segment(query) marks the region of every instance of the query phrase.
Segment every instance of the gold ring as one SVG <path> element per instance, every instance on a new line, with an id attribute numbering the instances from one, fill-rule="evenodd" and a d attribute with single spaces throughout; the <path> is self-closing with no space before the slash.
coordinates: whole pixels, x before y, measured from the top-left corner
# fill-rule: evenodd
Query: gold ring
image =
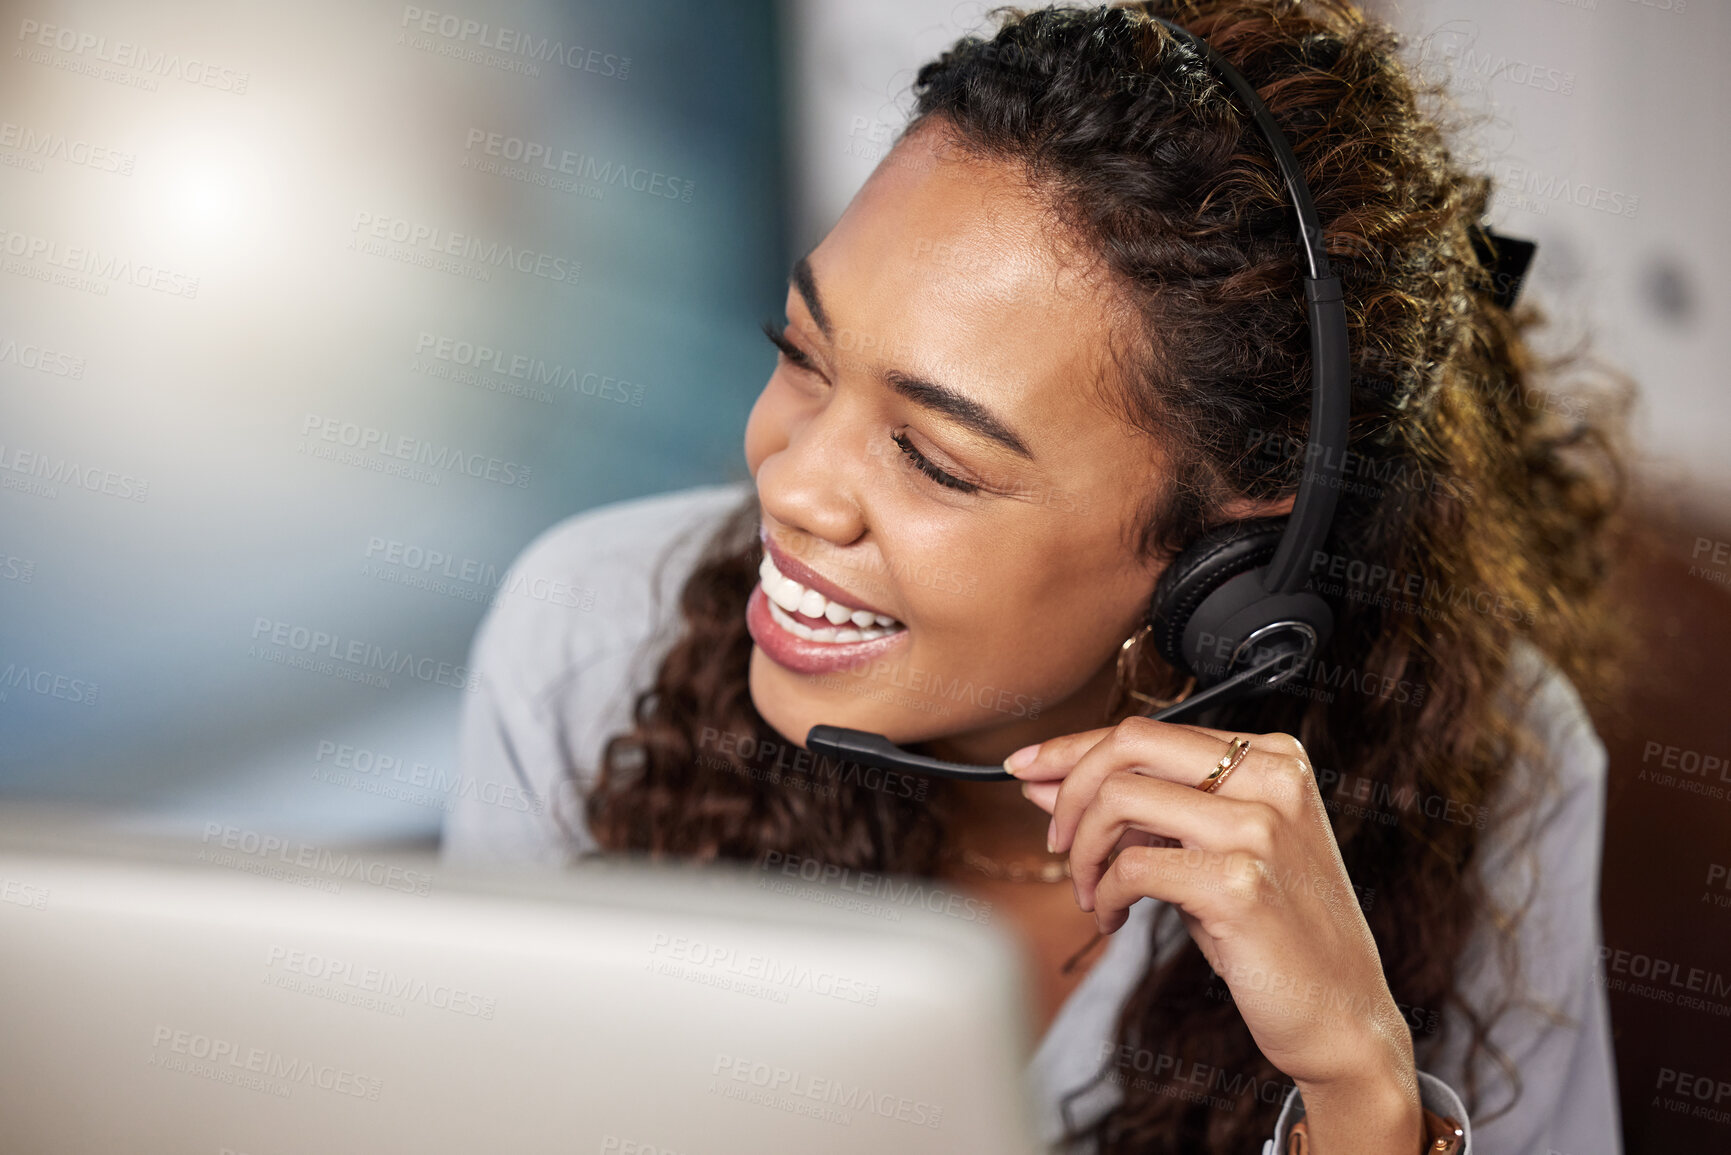
<path id="1" fill-rule="evenodd" d="M 1215 792 L 1244 757 L 1250 748 L 1250 740 L 1236 736 L 1232 741 L 1228 752 L 1222 757 L 1208 776 L 1198 784 L 1196 788 L 1208 793 Z"/>

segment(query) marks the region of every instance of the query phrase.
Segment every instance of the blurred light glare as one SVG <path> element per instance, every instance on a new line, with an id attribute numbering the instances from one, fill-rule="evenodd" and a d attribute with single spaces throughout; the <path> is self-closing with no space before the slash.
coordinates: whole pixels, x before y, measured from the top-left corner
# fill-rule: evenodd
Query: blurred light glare
<path id="1" fill-rule="evenodd" d="M 242 237 L 244 226 L 260 224 L 266 215 L 262 182 L 252 178 L 242 158 L 222 155 L 214 146 L 170 162 L 159 205 L 161 226 L 178 242 L 193 245 L 223 242 L 227 246 Z"/>

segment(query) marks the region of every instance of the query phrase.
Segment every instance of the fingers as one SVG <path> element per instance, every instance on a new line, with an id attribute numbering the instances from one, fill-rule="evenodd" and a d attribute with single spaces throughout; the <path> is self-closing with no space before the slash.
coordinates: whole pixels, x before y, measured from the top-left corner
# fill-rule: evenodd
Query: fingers
<path id="1" fill-rule="evenodd" d="M 1031 762 L 1012 772 L 1015 777 L 1025 782 L 1051 781 L 1064 778 L 1082 758 L 1101 742 L 1110 738 L 1122 738 L 1126 733 L 1155 739 L 1162 735 L 1186 734 L 1210 740 L 1198 746 L 1193 740 L 1190 749 L 1215 749 L 1211 763 L 1193 776 L 1199 782 L 1235 737 L 1243 737 L 1250 741 L 1252 749 L 1303 760 L 1308 766 L 1308 756 L 1297 738 L 1283 733 L 1245 734 L 1180 723 L 1159 722 L 1143 717 L 1130 717 L 1113 726 L 1059 736 L 1040 743 Z"/>
<path id="2" fill-rule="evenodd" d="M 1230 748 L 1226 741 L 1196 729 L 1132 718 L 1114 728 L 1111 735 L 1096 742 L 1071 768 L 1063 779 L 1052 814 L 1055 822 L 1054 851 L 1067 849 L 1081 814 L 1088 808 L 1101 786 L 1114 773 L 1127 770 L 1189 788 L 1197 786 Z M 1235 778 L 1254 778 L 1265 755 L 1258 752 L 1255 738 L 1251 738 L 1251 749 L 1232 772 Z"/>
<path id="3" fill-rule="evenodd" d="M 1098 882 L 1092 907 L 1101 933 L 1113 933 L 1126 922 L 1130 906 L 1146 896 L 1177 906 L 1186 916 L 1186 924 L 1206 922 L 1199 916 L 1226 900 L 1253 894 L 1259 886 L 1255 870 L 1244 864 L 1221 870 L 1215 856 L 1209 856 L 1213 868 L 1197 865 L 1198 853 L 1190 849 L 1133 845 L 1123 850 Z"/>
<path id="4" fill-rule="evenodd" d="M 1038 781 L 1063 777 L 1069 769 L 1088 749 L 1113 731 L 1112 726 L 1054 737 L 1038 743 L 1035 759 L 1026 766 L 1012 771 L 1014 776 L 1024 781 Z"/>
<path id="5" fill-rule="evenodd" d="M 1219 738 L 1221 744 L 1229 743 L 1231 736 L 1204 728 L 1174 723 L 1153 723 L 1151 719 L 1132 718 L 1113 726 L 1059 736 L 1040 743 L 1033 761 L 1012 773 L 1024 782 L 1060 779 L 1092 748 L 1127 724 L 1147 722 L 1157 726 Z"/>
<path id="6" fill-rule="evenodd" d="M 1045 812 L 1051 813 L 1055 805 L 1061 782 L 1031 782 L 1022 784 L 1022 794 Z"/>
<path id="7" fill-rule="evenodd" d="M 1266 861 L 1274 855 L 1278 815 L 1260 802 L 1220 798 L 1175 783 L 1120 770 L 1105 780 L 1091 805 L 1081 814 L 1070 849 L 1071 876 L 1081 910 L 1094 910 L 1096 885 L 1108 869 L 1107 861 L 1127 830 L 1133 830 L 1182 842 L 1183 847 L 1217 857 L 1224 852 L 1242 853 L 1251 859 Z"/>

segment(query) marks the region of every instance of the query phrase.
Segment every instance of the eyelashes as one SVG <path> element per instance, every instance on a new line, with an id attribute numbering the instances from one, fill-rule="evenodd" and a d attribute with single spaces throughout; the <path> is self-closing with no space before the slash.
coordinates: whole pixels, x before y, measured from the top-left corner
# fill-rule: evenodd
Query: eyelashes
<path id="1" fill-rule="evenodd" d="M 772 322 L 766 320 L 762 322 L 761 328 L 768 340 L 793 364 L 800 368 L 810 370 L 814 368 L 809 357 L 775 328 Z"/>
<path id="2" fill-rule="evenodd" d="M 913 467 L 939 485 L 964 493 L 978 493 L 979 486 L 958 479 L 938 467 L 922 454 L 902 432 L 892 433 L 892 439 Z"/>
<path id="3" fill-rule="evenodd" d="M 936 484 L 957 492 L 971 494 L 979 492 L 980 486 L 959 479 L 938 467 L 922 454 L 902 432 L 895 432 L 890 437 L 910 465 Z M 816 371 L 810 357 L 775 328 L 772 322 L 766 320 L 760 325 L 767 338 L 791 364 L 805 371 Z"/>

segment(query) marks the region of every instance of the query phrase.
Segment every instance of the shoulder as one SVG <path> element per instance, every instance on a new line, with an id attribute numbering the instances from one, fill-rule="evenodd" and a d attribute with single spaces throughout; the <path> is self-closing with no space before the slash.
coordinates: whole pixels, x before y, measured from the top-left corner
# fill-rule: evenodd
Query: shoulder
<path id="1" fill-rule="evenodd" d="M 1487 903 L 1461 953 L 1455 977 L 1461 1005 L 1448 1005 L 1441 1015 L 1448 1024 L 1426 1066 L 1456 1088 L 1478 1086 L 1476 1148 L 1490 1152 L 1543 1150 L 1550 1138 L 1574 1128 L 1614 1134 L 1616 1090 L 1603 989 L 1592 980 L 1601 937 L 1598 904 L 1605 812 L 1607 754 L 1577 691 L 1567 677 L 1536 648 L 1522 642 L 1511 655 L 1503 690 L 1506 713 L 1525 740 L 1490 799 L 1489 824 L 1475 858 Z M 1468 1056 L 1472 1030 L 1465 1007 L 1490 1023 L 1487 1039 L 1520 1074 L 1516 1082 L 1488 1052 Z"/>
<path id="2" fill-rule="evenodd" d="M 648 643 L 715 529 L 752 493 L 749 484 L 704 487 L 609 504 L 566 518 L 536 537 L 509 568 L 471 648 L 471 668 L 478 674 L 475 692 L 466 696 L 459 732 L 459 762 L 467 789 L 445 817 L 441 855 L 446 862 L 558 865 L 594 846 L 580 813 L 566 813 L 567 788 L 588 782 L 605 737 L 627 724 L 637 664 L 647 660 Z"/>
<path id="3" fill-rule="evenodd" d="M 1505 807 L 1512 808 L 1524 801 L 1530 804 L 1525 835 L 1560 822 L 1578 826 L 1584 823 L 1602 824 L 1602 796 L 1607 782 L 1608 754 L 1574 685 L 1539 649 L 1521 640 L 1513 649 L 1503 690 L 1507 704 L 1527 744 L 1516 760 L 1519 771 L 1505 785 Z"/>
<path id="4" fill-rule="evenodd" d="M 475 641 L 475 665 L 490 679 L 504 682 L 513 692 L 533 696 L 604 652 L 639 643 L 652 627 L 657 609 L 674 599 L 692 565 L 718 524 L 752 494 L 752 486 L 747 482 L 702 487 L 611 503 L 565 518 L 537 536 L 512 563 Z"/>
<path id="5" fill-rule="evenodd" d="M 1517 745 L 1510 753 L 1507 769 L 1484 803 L 1478 821 L 1483 834 L 1477 853 L 1479 875 L 1494 906 L 1506 912 L 1523 912 L 1521 936 L 1552 947 L 1566 939 L 1571 953 L 1596 908 L 1602 853 L 1608 773 L 1608 754 L 1574 685 L 1543 653 L 1522 640 L 1513 651 L 1501 691 L 1504 714 L 1512 722 Z"/>

